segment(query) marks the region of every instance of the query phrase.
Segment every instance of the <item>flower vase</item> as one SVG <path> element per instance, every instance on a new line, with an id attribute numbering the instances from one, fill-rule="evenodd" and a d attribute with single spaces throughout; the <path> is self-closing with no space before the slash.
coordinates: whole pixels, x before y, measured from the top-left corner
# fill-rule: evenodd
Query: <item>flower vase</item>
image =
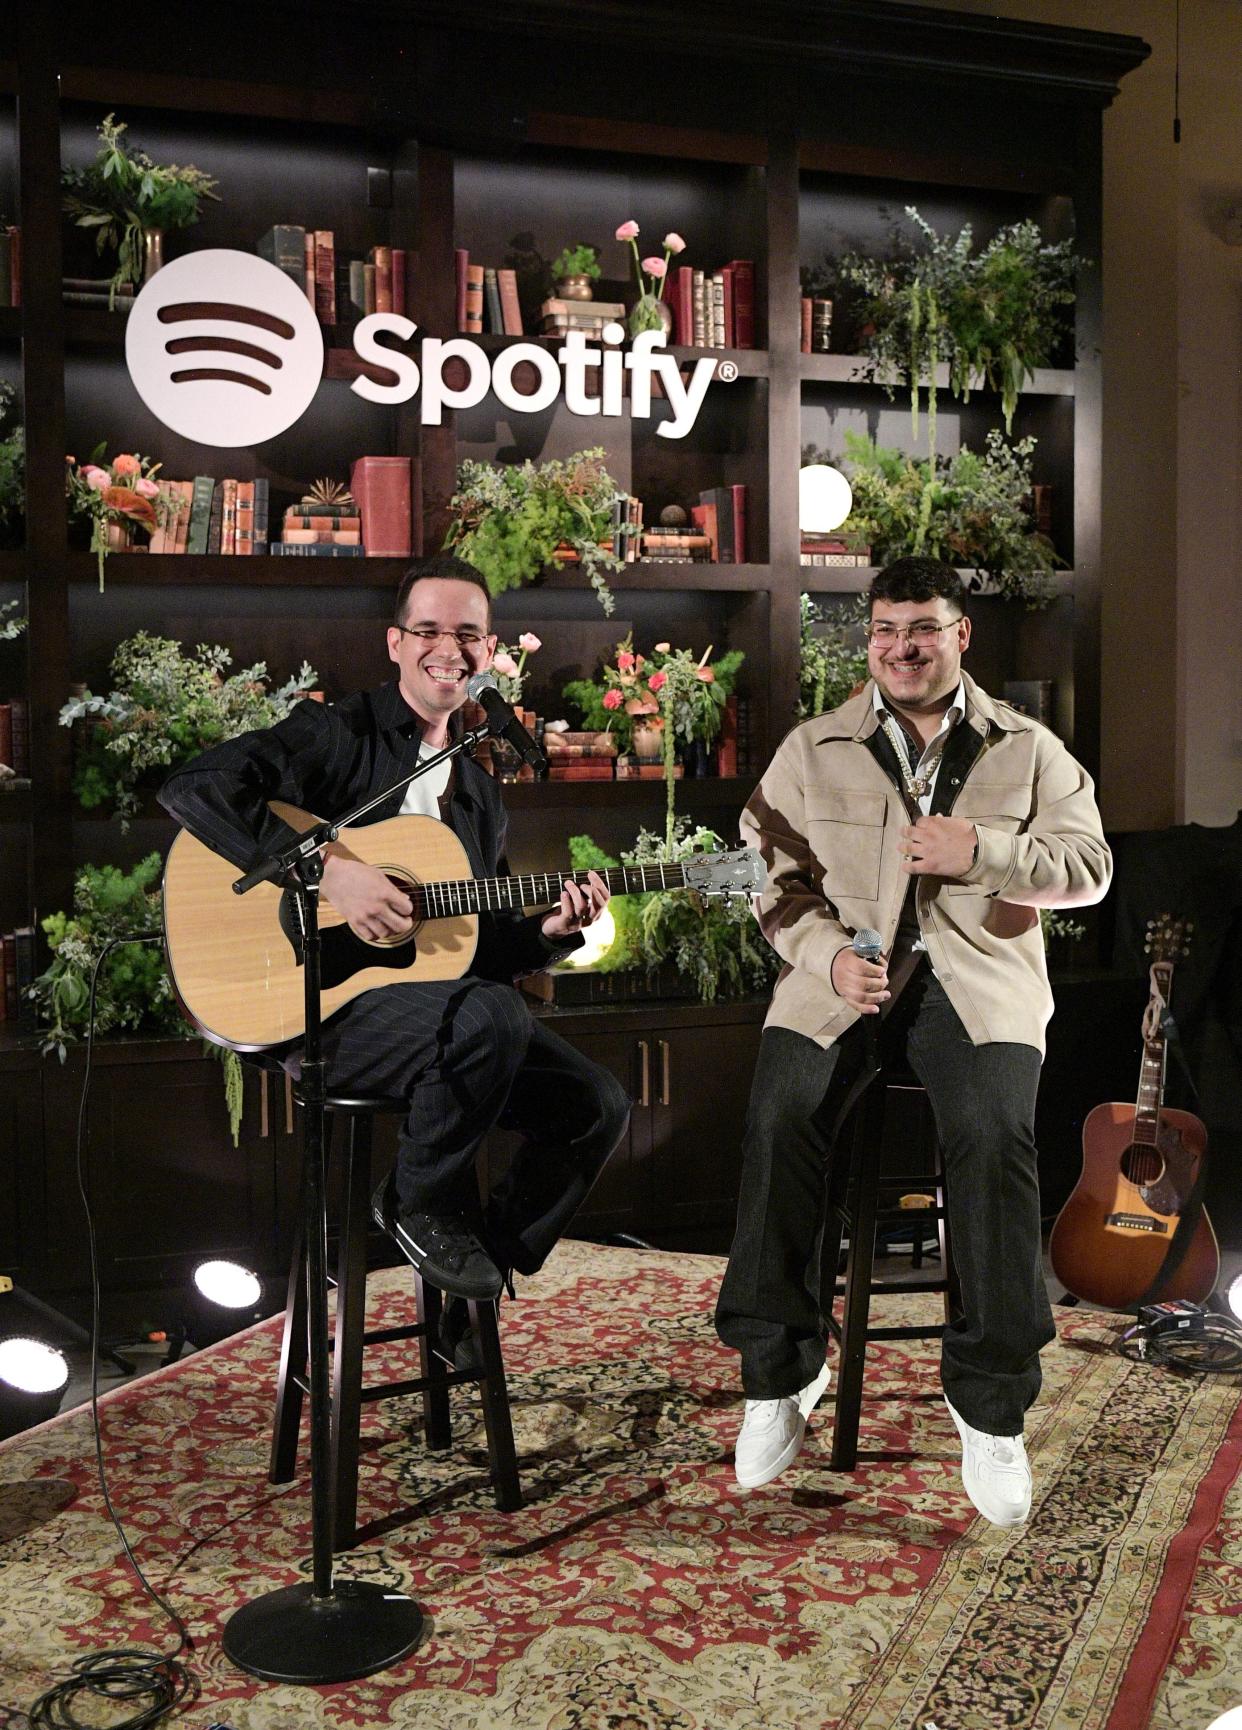
<path id="1" fill-rule="evenodd" d="M 557 280 L 557 292 L 560 299 L 579 301 L 589 301 L 593 299 L 593 287 L 591 277 L 585 274 L 572 274 Z"/>
<path id="2" fill-rule="evenodd" d="M 632 750 L 635 756 L 651 760 L 661 757 L 663 749 L 663 722 L 645 720 L 635 722 L 632 733 Z"/>
<path id="3" fill-rule="evenodd" d="M 650 294 L 642 294 L 630 312 L 627 323 L 631 338 L 645 331 L 662 330 L 667 341 L 672 334 L 673 318 L 671 307 L 662 299 Z"/>
<path id="4" fill-rule="evenodd" d="M 149 280 L 163 267 L 164 261 L 163 247 L 164 231 L 159 228 L 144 228 L 142 232 L 144 247 L 144 281 Z"/>

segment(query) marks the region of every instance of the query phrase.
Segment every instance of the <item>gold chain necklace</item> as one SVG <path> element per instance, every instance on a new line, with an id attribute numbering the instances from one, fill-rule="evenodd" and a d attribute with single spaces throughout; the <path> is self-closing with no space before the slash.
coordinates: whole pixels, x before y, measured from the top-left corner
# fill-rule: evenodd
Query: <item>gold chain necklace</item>
<path id="1" fill-rule="evenodd" d="M 916 803 L 927 794 L 942 758 L 949 735 L 945 735 L 944 741 L 934 755 L 921 761 L 917 772 L 910 771 L 908 754 L 901 731 L 890 713 L 885 711 L 881 718 L 881 724 L 895 752 L 907 795 L 912 802 Z"/>

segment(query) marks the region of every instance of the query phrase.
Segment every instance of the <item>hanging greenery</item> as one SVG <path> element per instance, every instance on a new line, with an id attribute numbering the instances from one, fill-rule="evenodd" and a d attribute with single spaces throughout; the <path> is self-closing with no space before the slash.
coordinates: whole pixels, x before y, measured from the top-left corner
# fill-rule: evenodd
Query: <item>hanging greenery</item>
<path id="1" fill-rule="evenodd" d="M 800 650 L 798 703 L 796 712 L 799 718 L 813 717 L 838 707 L 868 675 L 866 650 L 849 644 L 846 626 L 837 615 L 823 612 L 804 592 L 800 598 Z"/>

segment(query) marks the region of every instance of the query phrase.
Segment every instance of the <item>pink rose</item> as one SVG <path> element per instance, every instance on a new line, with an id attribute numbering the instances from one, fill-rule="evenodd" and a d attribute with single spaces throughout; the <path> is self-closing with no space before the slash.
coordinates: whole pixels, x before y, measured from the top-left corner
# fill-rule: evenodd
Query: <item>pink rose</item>
<path id="1" fill-rule="evenodd" d="M 713 669 L 709 666 L 701 666 L 696 669 L 695 676 L 701 681 L 705 683 L 713 683 L 715 677 Z"/>
<path id="2" fill-rule="evenodd" d="M 657 693 L 667 682 L 667 675 L 663 672 L 657 671 L 651 675 L 647 682 L 650 690 Z"/>
<path id="3" fill-rule="evenodd" d="M 615 239 L 622 241 L 628 241 L 637 236 L 640 231 L 639 226 L 634 220 L 628 220 L 619 226 L 615 232 Z"/>
<path id="4" fill-rule="evenodd" d="M 90 488 L 95 491 L 102 491 L 112 484 L 111 474 L 95 465 L 89 465 L 80 472 Z"/>
<path id="5" fill-rule="evenodd" d="M 661 278 L 665 277 L 667 266 L 665 260 L 658 257 L 651 257 L 642 260 L 642 269 L 654 277 Z"/>
<path id="6" fill-rule="evenodd" d="M 140 477 L 134 481 L 134 490 L 143 496 L 149 498 L 153 498 L 159 496 L 159 489 L 157 484 L 146 477 Z"/>
<path id="7" fill-rule="evenodd" d="M 663 654 L 670 653 L 670 642 L 663 642 L 655 644 L 653 652 Z"/>
<path id="8" fill-rule="evenodd" d="M 633 668 L 635 659 L 633 653 L 626 651 L 618 652 L 617 661 L 618 668 L 623 671 L 628 671 Z"/>
<path id="9" fill-rule="evenodd" d="M 621 691 L 614 688 L 606 691 L 602 698 L 602 706 L 608 710 L 614 710 L 622 706 L 623 698 Z"/>
<path id="10" fill-rule="evenodd" d="M 541 640 L 533 632 L 525 632 L 518 638 L 518 646 L 527 653 L 535 652 L 541 648 Z"/>
<path id="11" fill-rule="evenodd" d="M 675 232 L 671 232 L 665 236 L 662 244 L 671 254 L 678 254 L 685 249 L 686 243 L 682 237 Z"/>
<path id="12" fill-rule="evenodd" d="M 518 669 L 516 661 L 508 654 L 502 651 L 495 654 L 492 664 L 495 670 L 505 675 L 517 675 Z"/>

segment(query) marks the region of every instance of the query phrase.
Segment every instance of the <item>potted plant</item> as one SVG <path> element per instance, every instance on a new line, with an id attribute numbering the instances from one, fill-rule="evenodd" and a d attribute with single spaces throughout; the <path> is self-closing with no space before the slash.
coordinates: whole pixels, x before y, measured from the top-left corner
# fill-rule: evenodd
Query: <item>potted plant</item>
<path id="1" fill-rule="evenodd" d="M 13 546 L 20 540 L 25 513 L 25 467 L 24 428 L 15 418 L 16 391 L 8 381 L 0 381 L 0 429 L 4 429 L 0 434 L 0 545 Z"/>
<path id="2" fill-rule="evenodd" d="M 96 249 L 101 255 L 108 246 L 117 252 L 117 266 L 112 279 L 112 295 L 124 281 L 136 284 L 153 274 L 163 262 L 162 243 L 165 230 L 190 226 L 198 220 L 202 199 L 217 199 L 215 180 L 194 166 L 158 165 L 143 150 L 132 148 L 124 138 L 128 126 L 108 114 L 98 128 L 100 144 L 95 160 L 83 168 L 62 168 L 63 208 L 78 227 L 96 231 Z"/>
<path id="3" fill-rule="evenodd" d="M 1021 601 L 1029 610 L 1045 606 L 1052 598 L 1052 576 L 1062 562 L 1046 537 L 1036 532 L 1030 510 L 1032 437 L 1009 446 L 998 428 L 988 433 L 984 455 L 962 448 L 951 459 L 917 460 L 851 432 L 844 433 L 845 461 L 853 491 L 853 507 L 840 532 L 850 545 L 870 546 L 877 565 L 910 554 L 922 554 L 973 572 L 967 585 L 977 590 L 990 580 L 1002 596 Z"/>
<path id="4" fill-rule="evenodd" d="M 623 569 L 623 561 L 612 553 L 613 504 L 619 490 L 605 468 L 603 447 L 595 447 L 561 460 L 500 466 L 467 459 L 459 466 L 457 490 L 449 501 L 450 524 L 443 544 L 480 569 L 493 596 L 534 581 L 553 563 L 574 561 L 584 569 L 606 615 L 615 608 L 605 573 Z"/>
<path id="5" fill-rule="evenodd" d="M 124 828 L 139 808 L 138 789 L 161 781 L 165 773 L 211 745 L 282 719 L 316 682 L 317 674 L 304 662 L 299 674 L 277 690 L 268 691 L 266 665 L 260 662 L 226 677 L 233 656 L 221 646 L 200 645 L 190 654 L 178 642 L 141 631 L 119 645 L 111 663 L 113 689 L 105 699 L 85 689 L 61 708 L 60 724 L 85 723 L 75 754 L 73 789 L 83 807 L 90 809 L 111 802 Z"/>
<path id="6" fill-rule="evenodd" d="M 564 249 L 551 264 L 551 271 L 556 284 L 557 293 L 561 299 L 588 301 L 593 298 L 593 285 L 601 275 L 597 248 L 581 243 Z"/>
<path id="7" fill-rule="evenodd" d="M 91 525 L 90 548 L 98 556 L 99 590 L 103 593 L 106 552 L 131 548 L 134 534 L 140 529 L 149 536 L 174 513 L 178 505 L 168 496 L 162 494 L 154 478 L 161 466 L 138 454 L 122 453 L 109 462 L 105 458 L 106 443 L 100 442 L 86 464 L 79 465 L 74 457 L 66 456 L 66 490 L 72 515 L 88 519 Z"/>
<path id="8" fill-rule="evenodd" d="M 1010 432 L 1019 392 L 1037 366 L 1048 365 L 1068 330 L 1078 263 L 1068 242 L 1047 244 L 1035 222 L 1022 222 L 1005 227 L 976 256 L 969 224 L 953 238 L 939 235 L 912 205 L 904 213 L 918 231 L 918 245 L 898 234 L 894 256 L 884 261 L 847 254 L 839 263 L 840 278 L 863 291 L 862 338 L 874 377 L 895 369 L 909 380 L 916 435 L 921 384 L 927 386 L 930 451 L 935 458 L 936 365 L 946 364 L 951 394 L 965 401 L 978 378 L 1000 392 L 1006 431 Z"/>
<path id="9" fill-rule="evenodd" d="M 663 297 L 670 256 L 682 252 L 686 243 L 677 232 L 669 232 L 663 239 L 664 254 L 662 259 L 656 256 L 641 259 L 637 242 L 640 227 L 634 220 L 628 220 L 617 227 L 615 238 L 628 243 L 631 248 L 638 291 L 638 299 L 628 318 L 628 326 L 631 336 L 650 330 L 663 330 L 667 339 L 673 328 L 673 311 Z"/>
<path id="10" fill-rule="evenodd" d="M 850 646 L 844 626 L 825 617 L 807 593 L 800 596 L 799 692 L 796 713 L 800 719 L 816 716 L 837 707 L 848 698 L 867 676 L 867 656 L 865 650 Z"/>

